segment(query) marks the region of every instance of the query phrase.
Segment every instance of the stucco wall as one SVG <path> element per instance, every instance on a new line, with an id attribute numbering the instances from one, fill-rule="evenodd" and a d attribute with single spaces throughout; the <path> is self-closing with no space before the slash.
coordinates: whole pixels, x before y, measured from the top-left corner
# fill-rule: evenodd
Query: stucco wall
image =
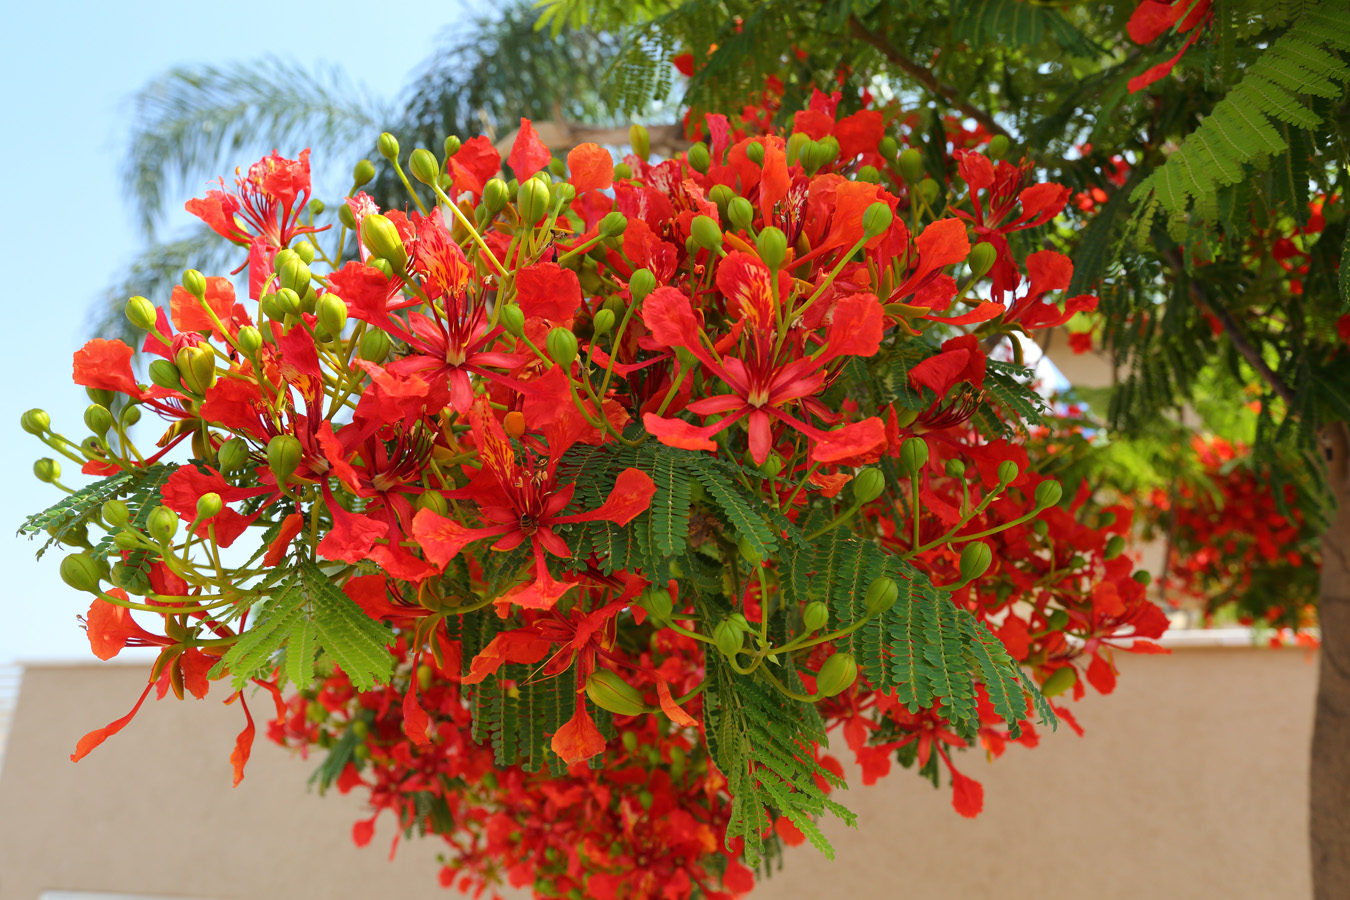
<path id="1" fill-rule="evenodd" d="M 1309 896 L 1305 826 L 1307 755 L 1316 670 L 1301 650 L 1185 649 L 1169 657 L 1121 655 L 1121 684 L 1111 697 L 1091 696 L 1074 708 L 1088 735 L 1080 739 L 1063 727 L 1034 750 L 1015 747 L 991 766 L 973 752 L 957 758 L 965 771 L 985 782 L 986 812 L 974 822 L 957 817 L 942 793 L 901 770 L 874 788 L 855 788 L 839 798 L 859 814 L 858 831 L 825 824 L 839 857 L 829 864 L 807 846 L 791 852 L 787 868 L 755 893 L 759 900 L 932 897 L 1067 900 L 1301 898 Z M 351 900 L 395 896 L 405 900 L 458 896 L 436 887 L 433 841 L 403 843 L 394 864 L 386 860 L 392 830 L 385 820 L 372 845 L 359 851 L 349 841 L 350 825 L 362 812 L 356 798 L 308 794 L 304 784 L 313 763 L 291 757 L 259 736 L 245 782 L 231 790 L 227 757 L 243 716 L 218 702 L 148 702 L 133 725 L 77 765 L 67 759 L 79 735 L 124 713 L 143 684 L 143 668 L 104 666 L 30 668 L 25 675 L 0 784 L 0 900 L 36 900 L 44 889 L 103 891 L 222 900 Z"/>

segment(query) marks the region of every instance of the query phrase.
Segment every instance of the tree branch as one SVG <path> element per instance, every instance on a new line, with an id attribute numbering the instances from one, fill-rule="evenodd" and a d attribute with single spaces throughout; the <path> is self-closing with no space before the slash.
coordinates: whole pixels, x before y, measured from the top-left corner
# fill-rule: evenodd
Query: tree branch
<path id="1" fill-rule="evenodd" d="M 967 116 L 975 120 L 991 134 L 1012 138 L 1011 134 L 994 120 L 990 113 L 971 104 L 960 96 L 960 92 L 952 86 L 939 81 L 931 71 L 903 54 L 882 36 L 869 30 L 855 17 L 849 17 L 849 29 L 854 36 L 878 50 L 886 59 L 921 85 L 930 93 L 946 101 Z"/>

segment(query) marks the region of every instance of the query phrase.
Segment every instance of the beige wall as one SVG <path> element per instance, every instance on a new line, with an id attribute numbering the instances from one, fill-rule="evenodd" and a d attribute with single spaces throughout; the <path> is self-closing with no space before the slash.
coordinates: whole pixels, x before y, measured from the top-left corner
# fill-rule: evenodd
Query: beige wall
<path id="1" fill-rule="evenodd" d="M 1122 655 L 1120 687 L 1111 697 L 1091 696 L 1075 708 L 1088 736 L 1079 738 L 1063 727 L 1034 750 L 1014 747 L 992 766 L 971 752 L 957 762 L 986 786 L 986 812 L 974 822 L 959 818 L 949 807 L 949 797 L 901 770 L 873 789 L 856 788 L 840 798 L 860 815 L 857 832 L 826 823 L 839 858 L 831 865 L 806 846 L 791 852 L 787 867 L 755 893 L 756 900 L 925 897 L 1079 900 L 1301 898 L 1309 896 L 1305 826 L 1307 755 L 1316 670 L 1301 650 L 1185 649 L 1170 657 Z M 405 899 L 457 897 L 436 887 L 435 842 L 404 843 L 394 864 L 386 862 L 390 826 L 386 820 L 371 846 L 357 851 L 347 835 L 361 808 L 353 797 L 317 797 L 304 789 L 312 763 L 289 757 L 260 736 L 245 782 L 231 791 L 227 757 L 242 716 L 217 702 L 149 702 L 133 725 L 76 766 L 66 758 L 82 732 L 122 715 L 138 692 L 142 669 L 110 666 L 31 668 L 25 676 L 0 785 L 0 900 L 36 900 L 43 889 L 94 890 L 221 900 L 358 900 L 394 896 Z"/>

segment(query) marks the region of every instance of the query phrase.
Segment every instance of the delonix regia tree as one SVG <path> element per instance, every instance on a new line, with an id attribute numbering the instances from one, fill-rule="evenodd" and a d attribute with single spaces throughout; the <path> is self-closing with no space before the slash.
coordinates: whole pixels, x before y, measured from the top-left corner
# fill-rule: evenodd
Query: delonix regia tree
<path id="1" fill-rule="evenodd" d="M 1347 50 L 1350 46 L 1350 6 L 1338 0 L 1149 0 L 1091 4 L 982 0 L 793 3 L 710 0 L 644 4 L 551 0 L 544 16 L 556 28 L 586 24 L 625 33 L 629 40 L 614 69 L 620 102 L 640 104 L 675 87 L 659 62 L 674 60 L 692 75 L 683 97 L 692 109 L 735 109 L 774 77 L 793 98 L 824 84 L 840 86 L 846 107 L 869 95 L 920 97 L 926 110 L 913 127 L 920 134 L 951 113 L 1006 137 L 1044 173 L 1086 193 L 1079 222 L 1037 239 L 1070 251 L 1075 263 L 1073 290 L 1097 287 L 1101 300 L 1096 326 L 1117 357 L 1122 377 L 1110 400 L 1109 421 L 1126 440 L 1160 412 L 1179 408 L 1203 389 L 1231 386 L 1230 403 L 1260 403 L 1251 453 L 1282 517 L 1294 506 L 1321 538 L 1320 616 L 1323 645 L 1311 773 L 1311 837 L 1316 895 L 1327 898 L 1350 896 L 1350 632 L 1350 474 L 1346 422 L 1350 417 L 1350 362 L 1346 352 L 1350 286 L 1345 214 Z M 925 160 L 935 174 L 953 165 L 934 139 Z"/>

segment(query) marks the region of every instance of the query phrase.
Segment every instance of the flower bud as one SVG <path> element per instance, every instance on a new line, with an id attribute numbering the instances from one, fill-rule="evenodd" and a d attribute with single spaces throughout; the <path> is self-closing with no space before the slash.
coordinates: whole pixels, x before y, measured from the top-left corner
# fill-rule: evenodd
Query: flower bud
<path id="1" fill-rule="evenodd" d="M 870 502 L 880 497 L 885 488 L 885 477 L 879 469 L 872 467 L 868 467 L 856 474 L 852 482 L 852 494 L 856 503 L 860 505 Z"/>
<path id="2" fill-rule="evenodd" d="M 878 153 L 887 159 L 894 159 L 899 150 L 897 139 L 890 135 L 885 135 L 878 144 Z"/>
<path id="3" fill-rule="evenodd" d="M 638 602 L 649 614 L 654 624 L 658 626 L 664 626 L 670 622 L 673 610 L 673 600 L 669 591 L 662 588 L 651 588 L 643 592 Z"/>
<path id="4" fill-rule="evenodd" d="M 949 459 L 945 464 L 945 472 L 949 477 L 958 478 L 964 477 L 966 469 L 964 462 L 958 459 Z"/>
<path id="5" fill-rule="evenodd" d="M 490 217 L 494 216 L 506 207 L 509 200 L 509 192 L 506 182 L 499 178 L 492 178 L 486 182 L 483 189 L 482 200 L 484 206 L 488 211 Z"/>
<path id="6" fill-rule="evenodd" d="M 414 504 L 416 510 L 427 509 L 438 515 L 445 516 L 449 513 L 448 503 L 442 492 L 432 489 L 427 489 L 420 494 Z"/>
<path id="7" fill-rule="evenodd" d="M 997 250 L 991 243 L 982 241 L 976 244 L 972 249 L 967 259 L 967 264 L 971 271 L 972 277 L 977 279 L 984 276 L 992 269 L 997 257 Z"/>
<path id="8" fill-rule="evenodd" d="M 868 616 L 876 616 L 888 611 L 895 603 L 898 597 L 899 589 L 894 580 L 885 576 L 876 578 L 869 584 L 865 596 L 865 609 Z"/>
<path id="9" fill-rule="evenodd" d="M 810 137 L 806 134 L 802 132 L 793 132 L 788 138 L 786 144 L 786 161 L 788 166 L 796 165 L 800 160 L 802 151 L 806 144 L 811 141 Z"/>
<path id="10" fill-rule="evenodd" d="M 691 224 L 691 237 L 699 246 L 709 250 L 714 250 L 722 245 L 723 239 L 721 228 L 715 220 L 705 215 L 699 215 L 694 217 Z"/>
<path id="11" fill-rule="evenodd" d="M 93 593 L 98 591 L 102 573 L 100 564 L 87 553 L 75 553 L 64 558 L 60 565 L 60 576 L 65 583 L 76 590 Z"/>
<path id="12" fill-rule="evenodd" d="M 139 404 L 135 403 L 128 403 L 123 409 L 120 415 L 121 426 L 124 430 L 129 427 L 135 425 L 140 419 L 142 414 Z"/>
<path id="13" fill-rule="evenodd" d="M 124 530 L 116 533 L 113 537 L 113 543 L 120 550 L 129 550 L 142 549 L 142 539 L 139 534 L 133 531 Z"/>
<path id="14" fill-rule="evenodd" d="M 248 460 L 250 453 L 247 443 L 239 438 L 231 438 L 223 443 L 216 453 L 220 467 L 223 472 L 232 472 L 237 471 L 245 466 Z"/>
<path id="15" fill-rule="evenodd" d="M 425 148 L 417 148 L 411 153 L 409 165 L 410 170 L 415 179 L 425 184 L 431 185 L 436 183 L 439 173 L 439 165 L 433 154 Z"/>
<path id="16" fill-rule="evenodd" d="M 200 299 L 204 297 L 206 290 L 206 281 L 201 272 L 195 269 L 188 269 L 183 273 L 181 281 L 183 287 L 192 295 Z"/>
<path id="17" fill-rule="evenodd" d="M 179 519 L 177 515 L 172 509 L 161 505 L 152 510 L 147 517 L 147 531 L 152 539 L 157 543 L 163 545 L 167 544 L 173 539 L 179 524 Z"/>
<path id="18" fill-rule="evenodd" d="M 616 672 L 606 669 L 598 669 L 586 679 L 585 690 L 590 700 L 598 707 L 618 715 L 633 716 L 645 713 L 647 708 L 641 693 L 622 679 Z"/>
<path id="19" fill-rule="evenodd" d="M 35 476 L 40 482 L 47 483 L 52 483 L 59 479 L 61 472 L 60 464 L 52 458 L 41 458 L 34 462 L 33 467 L 33 472 Z"/>
<path id="20" fill-rule="evenodd" d="M 761 141 L 756 141 L 746 145 L 745 150 L 747 158 L 756 165 L 762 166 L 765 155 L 765 146 Z"/>
<path id="21" fill-rule="evenodd" d="M 995 161 L 1003 159 L 1010 148 L 1010 139 L 1005 135 L 1000 134 L 994 136 L 990 141 L 986 153 L 988 158 Z"/>
<path id="22" fill-rule="evenodd" d="M 1018 477 L 1020 470 L 1016 463 L 1010 460 L 1005 460 L 998 466 L 997 473 L 998 478 L 1001 485 L 1007 485 L 1014 481 Z"/>
<path id="23" fill-rule="evenodd" d="M 1150 585 L 1152 581 L 1152 575 L 1149 571 L 1140 569 L 1134 572 L 1131 577 L 1138 583 L 1146 587 Z"/>
<path id="24" fill-rule="evenodd" d="M 156 309 L 153 303 L 143 296 L 132 296 L 125 305 L 125 315 L 132 325 L 142 330 L 148 331 L 156 326 Z"/>
<path id="25" fill-rule="evenodd" d="M 345 228 L 352 229 L 356 229 L 357 223 L 355 216 L 350 207 L 344 203 L 338 207 L 338 216 L 339 220 Z"/>
<path id="26" fill-rule="evenodd" d="M 761 260 L 772 269 L 780 268 L 786 256 L 787 242 L 785 234 L 775 226 L 766 226 L 759 234 L 756 239 L 756 244 Z"/>
<path id="27" fill-rule="evenodd" d="M 252 357 L 257 355 L 263 344 L 262 334 L 258 328 L 250 325 L 240 327 L 235 339 L 241 351 L 247 356 Z"/>
<path id="28" fill-rule="evenodd" d="M 1068 625 L 1070 620 L 1068 612 L 1063 609 L 1057 609 L 1047 618 L 1046 629 L 1051 632 L 1062 632 Z"/>
<path id="29" fill-rule="evenodd" d="M 931 204 L 937 199 L 940 189 L 938 183 L 931 178 L 925 178 L 918 184 L 918 190 L 920 195 L 926 203 Z"/>
<path id="30" fill-rule="evenodd" d="M 571 331 L 563 327 L 555 327 L 548 334 L 546 340 L 546 349 L 549 356 L 566 370 L 576 358 L 578 347 L 576 337 Z"/>
<path id="31" fill-rule="evenodd" d="M 611 309 L 602 309 L 595 314 L 593 321 L 593 332 L 597 337 L 602 336 L 611 330 L 615 321 L 615 315 Z"/>
<path id="32" fill-rule="evenodd" d="M 299 258 L 307 265 L 311 265 L 316 255 L 316 249 L 310 241 L 306 240 L 301 240 L 294 245 L 294 251 Z"/>
<path id="33" fill-rule="evenodd" d="M 359 355 L 361 359 L 379 364 L 390 354 L 392 347 L 392 340 L 386 331 L 377 328 L 373 328 L 365 332 L 361 339 L 359 349 Z"/>
<path id="34" fill-rule="evenodd" d="M 128 505 L 123 501 L 115 499 L 105 501 L 101 508 L 101 517 L 110 527 L 119 528 L 126 526 L 130 520 L 131 514 Z"/>
<path id="35" fill-rule="evenodd" d="M 282 434 L 272 437 L 267 446 L 266 451 L 269 467 L 277 480 L 278 484 L 285 484 L 295 472 L 303 458 L 303 447 L 297 438 L 289 434 Z"/>
<path id="36" fill-rule="evenodd" d="M 517 305 L 503 306 L 500 313 L 500 321 L 506 332 L 518 337 L 523 333 L 524 317 L 523 310 Z"/>
<path id="37" fill-rule="evenodd" d="M 829 657 L 821 666 L 816 678 L 817 692 L 824 697 L 834 696 L 846 690 L 853 685 L 857 678 L 858 670 L 857 664 L 852 654 L 845 652 L 837 652 Z"/>
<path id="38" fill-rule="evenodd" d="M 38 408 L 33 408 L 24 413 L 21 418 L 21 427 L 26 432 L 38 436 L 50 430 L 50 417 L 46 411 Z"/>
<path id="39" fill-rule="evenodd" d="M 391 133 L 385 132 L 378 137 L 377 146 L 378 151 L 383 157 L 392 162 L 397 162 L 400 149 L 398 140 Z"/>
<path id="40" fill-rule="evenodd" d="M 1052 480 L 1048 480 L 1040 483 L 1036 488 L 1034 494 L 1034 501 L 1038 510 L 1057 505 L 1061 500 L 1063 491 L 1060 482 Z"/>
<path id="41" fill-rule="evenodd" d="M 111 407 L 118 394 L 110 390 L 91 387 L 86 387 L 86 394 L 93 403 L 107 407 Z"/>
<path id="42" fill-rule="evenodd" d="M 928 461 L 929 451 L 925 441 L 919 437 L 912 437 L 901 443 L 899 458 L 901 471 L 907 475 L 912 475 L 921 471 Z"/>
<path id="43" fill-rule="evenodd" d="M 369 214 L 361 222 L 361 239 L 374 255 L 386 260 L 398 271 L 402 271 L 407 265 L 407 252 L 397 228 L 391 220 L 380 214 Z"/>
<path id="44" fill-rule="evenodd" d="M 1056 670 L 1045 680 L 1040 689 L 1043 696 L 1047 698 L 1052 698 L 1072 689 L 1076 685 L 1078 678 L 1076 670 L 1070 665 L 1064 665 Z"/>
<path id="45" fill-rule="evenodd" d="M 622 213 L 615 211 L 609 213 L 603 217 L 599 224 L 598 231 L 602 237 L 617 237 L 623 235 L 627 228 L 627 218 Z"/>
<path id="46" fill-rule="evenodd" d="M 282 263 L 277 265 L 276 270 L 278 277 L 277 281 L 281 288 L 294 290 L 299 296 L 303 294 L 310 285 L 311 277 L 310 269 L 298 255 L 293 253 Z"/>
<path id="47" fill-rule="evenodd" d="M 348 315 L 347 304 L 343 299 L 332 293 L 326 293 L 318 300 L 317 311 L 317 321 L 335 341 L 339 339 L 346 324 Z"/>
<path id="48" fill-rule="evenodd" d="M 645 161 L 650 157 L 650 140 L 648 130 L 643 126 L 634 123 L 630 128 L 629 135 L 629 142 L 635 156 Z"/>
<path id="49" fill-rule="evenodd" d="M 707 172 L 710 166 L 711 160 L 710 152 L 708 146 L 702 143 L 696 143 L 688 150 L 686 158 L 691 168 L 695 171 L 702 174 Z"/>
<path id="50" fill-rule="evenodd" d="M 743 644 L 743 628 L 735 619 L 728 618 L 719 623 L 715 628 L 713 634 L 714 644 L 723 655 L 733 660 Z"/>
<path id="51" fill-rule="evenodd" d="M 220 513 L 223 507 L 222 499 L 217 492 L 208 492 L 199 497 L 196 506 L 196 517 L 199 521 L 209 519 Z"/>
<path id="52" fill-rule="evenodd" d="M 898 167 L 901 175 L 905 182 L 912 185 L 918 183 L 923 177 L 924 171 L 923 158 L 920 150 L 910 147 L 899 154 Z"/>
<path id="53" fill-rule="evenodd" d="M 177 366 L 165 359 L 156 359 L 151 362 L 148 368 L 149 376 L 153 383 L 168 390 L 178 391 L 182 389 L 181 380 Z"/>
<path id="54" fill-rule="evenodd" d="M 1105 560 L 1111 560 L 1121 555 L 1124 551 L 1126 547 L 1126 540 L 1120 535 L 1113 535 L 1106 544 L 1103 555 Z"/>
<path id="55" fill-rule="evenodd" d="M 784 467 L 784 460 L 777 452 L 771 452 L 759 466 L 760 471 L 767 476 L 772 478 L 781 473 Z"/>
<path id="56" fill-rule="evenodd" d="M 1039 537 L 1045 537 L 1048 532 L 1048 524 L 1042 519 L 1038 519 L 1031 522 L 1029 526 L 1034 534 L 1035 534 Z"/>
<path id="57" fill-rule="evenodd" d="M 803 625 L 805 632 L 809 634 L 818 631 L 828 623 L 829 615 L 829 609 L 827 604 L 821 601 L 814 601 L 807 604 L 803 612 Z"/>
<path id="58" fill-rule="evenodd" d="M 326 205 L 322 200 L 315 198 L 310 201 L 308 205 L 311 215 L 316 216 L 322 215 L 326 209 Z M 312 262 L 312 259 L 308 261 Z"/>
<path id="59" fill-rule="evenodd" d="M 893 220 L 893 214 L 886 203 L 878 201 L 868 206 L 863 215 L 862 220 L 864 235 L 868 238 L 879 236 L 889 229 Z"/>
<path id="60" fill-rule="evenodd" d="M 856 181 L 874 184 L 881 184 L 881 173 L 875 167 L 868 165 L 863 165 L 857 170 L 856 177 Z"/>
<path id="61" fill-rule="evenodd" d="M 374 179 L 376 172 L 373 164 L 367 159 L 363 159 L 357 162 L 353 171 L 353 182 L 356 187 L 360 187 L 365 185 Z M 346 209 L 350 212 L 349 208 L 344 203 L 340 209 Z"/>
<path id="62" fill-rule="evenodd" d="M 968 544 L 961 553 L 959 564 L 959 569 L 962 585 L 982 576 L 989 568 L 992 562 L 992 551 L 986 543 L 976 541 Z"/>
<path id="63" fill-rule="evenodd" d="M 91 432 L 101 437 L 105 436 L 114 423 L 111 413 L 104 405 L 92 404 L 86 410 L 84 416 L 84 422 Z"/>
<path id="64" fill-rule="evenodd" d="M 185 387 L 194 393 L 201 395 L 216 382 L 215 354 L 206 346 L 198 345 L 180 350 L 176 359 L 180 376 Z"/>
<path id="65" fill-rule="evenodd" d="M 90 436 L 80 443 L 80 447 L 81 451 L 89 460 L 102 459 L 106 457 L 106 442 L 95 436 Z"/>
<path id="66" fill-rule="evenodd" d="M 761 565 L 763 561 L 762 555 L 758 547 L 746 537 L 742 537 L 738 539 L 737 546 L 740 556 L 752 567 L 757 567 Z"/>
<path id="67" fill-rule="evenodd" d="M 633 272 L 628 284 L 630 295 L 635 303 L 640 303 L 656 288 L 656 280 L 654 274 L 646 268 L 642 268 Z"/>
<path id="68" fill-rule="evenodd" d="M 738 196 L 730 201 L 728 205 L 728 219 L 735 228 L 745 231 L 749 231 L 752 225 L 754 214 L 754 209 L 750 201 L 743 197 Z"/>
<path id="69" fill-rule="evenodd" d="M 734 190 L 729 186 L 722 184 L 716 184 L 708 191 L 708 198 L 714 202 L 718 208 L 721 220 L 727 220 L 727 208 L 729 203 L 737 196 Z"/>

